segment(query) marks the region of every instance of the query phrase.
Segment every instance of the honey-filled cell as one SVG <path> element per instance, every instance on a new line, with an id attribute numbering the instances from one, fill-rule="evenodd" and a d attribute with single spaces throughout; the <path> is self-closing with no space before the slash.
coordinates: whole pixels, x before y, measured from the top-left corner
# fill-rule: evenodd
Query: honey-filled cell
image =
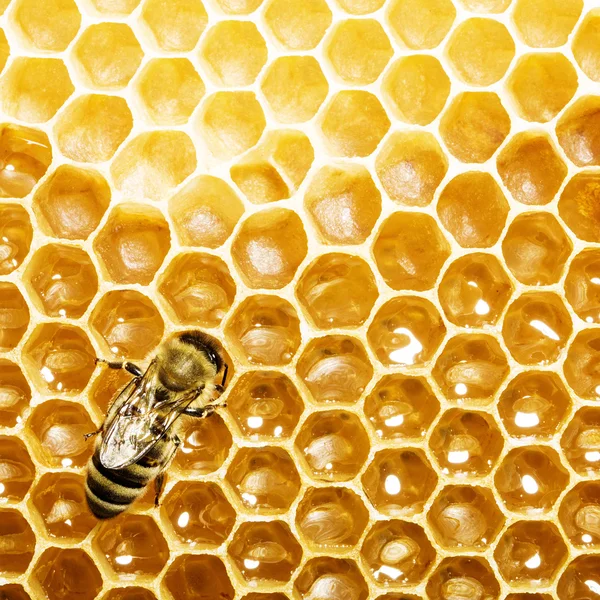
<path id="1" fill-rule="evenodd" d="M 579 318 L 589 324 L 600 323 L 600 289 L 595 281 L 600 281 L 600 253 L 595 249 L 591 248 L 584 250 L 573 258 L 564 283 L 565 297 Z"/>
<path id="2" fill-rule="evenodd" d="M 600 176 L 594 171 L 578 173 L 571 178 L 563 190 L 559 199 L 558 206 L 559 214 L 571 231 L 581 240 L 589 242 L 600 242 L 600 211 L 598 207 L 598 201 L 600 186 Z"/>
<path id="3" fill-rule="evenodd" d="M 578 99 L 564 111 L 556 126 L 556 134 L 559 142 L 568 158 L 578 167 L 600 166 L 600 139 L 598 135 L 598 125 L 600 121 L 600 97 L 589 95 Z"/>
<path id="4" fill-rule="evenodd" d="M 595 589 L 597 585 L 600 585 L 600 556 L 596 555 L 582 555 L 572 561 L 564 571 L 558 582 L 557 589 L 557 595 L 560 600 L 574 600 L 580 597 L 584 598 L 590 596 L 590 590 Z"/>
<path id="5" fill-rule="evenodd" d="M 222 600 L 233 600 L 235 593 L 222 560 L 214 555 L 193 554 L 185 554 L 178 557 L 172 562 L 164 576 L 163 581 L 166 588 L 175 600 L 196 600 L 213 597 Z"/>
<path id="6" fill-rule="evenodd" d="M 310 560 L 305 564 L 295 580 L 294 585 L 295 597 L 301 600 L 317 599 L 340 600 L 366 600 L 369 596 L 369 589 L 355 562 L 351 560 L 328 557 L 317 557 Z"/>
<path id="7" fill-rule="evenodd" d="M 13 283 L 5 282 L 0 282 L 0 351 L 10 351 L 18 345 L 28 327 L 30 318 L 29 309 L 20 291 Z"/>
<path id="8" fill-rule="evenodd" d="M 452 600 L 460 598 L 497 599 L 500 595 L 500 587 L 492 569 L 485 558 L 474 556 L 446 557 L 437 567 L 429 579 L 426 586 L 427 596 L 430 600 Z"/>
<path id="9" fill-rule="evenodd" d="M 600 35 L 600 13 L 597 9 L 593 9 L 586 14 L 578 28 L 573 38 L 572 47 L 574 57 L 580 67 L 589 78 L 596 82 L 600 82 L 600 53 L 599 49 Z"/>
<path id="10" fill-rule="evenodd" d="M 596 481 L 579 482 L 562 499 L 558 514 L 560 522 L 569 542 L 579 549 L 590 550 L 597 550 L 600 544 L 600 528 L 598 524 L 600 516 L 600 484 Z"/>
<path id="11" fill-rule="evenodd" d="M 33 230 L 31 224 L 29 215 L 24 208 L 16 204 L 0 204 L 0 274 L 3 275 L 10 273 L 20 266 L 27 255 L 29 251 L 33 235 Z"/>
<path id="12" fill-rule="evenodd" d="M 6 584 L 4 585 L 0 585 L 0 592 L 6 600 L 31 600 L 30 596 L 25 590 L 22 585 L 18 584 Z"/>
<path id="13" fill-rule="evenodd" d="M 32 396 L 30 387 L 19 365 L 6 359 L 0 359 L 0 427 L 12 427 L 22 421 L 23 414 L 28 407 Z"/>
<path id="14" fill-rule="evenodd" d="M 18 501 L 22 500 L 27 493 L 35 477 L 35 467 L 24 444 L 19 438 L 10 436 L 0 436 L 0 499 L 4 500 L 8 499 Z"/>
<path id="15" fill-rule="evenodd" d="M 5 549 L 0 556 L 0 572 L 3 575 L 15 575 L 24 573 L 27 569 L 33 557 L 36 543 L 35 535 L 25 518 L 18 510 L 0 509 L 0 543 Z M 4 596 L 2 588 L 0 588 L 0 597 L 7 598 L 10 600 L 11 596 Z"/>
<path id="16" fill-rule="evenodd" d="M 564 455 L 571 466 L 580 475 L 591 478 L 597 477 L 600 472 L 600 420 L 600 410 L 596 407 L 584 407 L 579 410 L 570 420 L 561 439 L 561 445 Z"/>
<path id="17" fill-rule="evenodd" d="M 598 400 L 600 396 L 600 369 L 599 364 L 600 336 L 596 329 L 589 329 L 581 332 L 576 335 L 569 348 L 564 365 L 564 373 L 568 383 L 577 395 L 587 400 Z"/>
<path id="18" fill-rule="evenodd" d="M 102 600 L 156 600 L 156 596 L 149 590 L 145 588 L 131 586 L 133 587 L 113 588 L 106 593 L 102 598 Z"/>

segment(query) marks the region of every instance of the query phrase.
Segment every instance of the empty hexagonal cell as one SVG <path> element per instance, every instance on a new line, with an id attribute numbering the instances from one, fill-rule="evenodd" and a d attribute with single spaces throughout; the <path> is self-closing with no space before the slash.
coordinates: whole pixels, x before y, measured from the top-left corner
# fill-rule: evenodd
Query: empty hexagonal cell
<path id="1" fill-rule="evenodd" d="M 17 346 L 28 327 L 30 315 L 28 307 L 20 291 L 13 283 L 5 282 L 0 282 L 0 350 L 5 351 L 11 350 Z"/>
<path id="2" fill-rule="evenodd" d="M 535 514 L 550 510 L 569 482 L 569 473 L 562 465 L 559 456 L 556 451 L 548 447 L 540 446 L 528 446 L 513 449 L 505 456 L 496 473 L 494 481 L 497 491 L 509 510 L 529 514 Z"/>
<path id="3" fill-rule="evenodd" d="M 268 4 L 264 13 L 265 23 L 280 44 L 284 47 L 291 50 L 309 50 L 317 46 L 331 23 L 332 14 L 325 0 L 271 0 Z"/>
<path id="4" fill-rule="evenodd" d="M 226 335 L 237 351 L 241 358 L 252 364 L 275 366 L 289 363 L 299 346 L 301 339 L 299 320 L 293 307 L 286 300 L 273 296 L 260 295 L 247 298 L 237 309 L 226 328 Z"/>
<path id="5" fill-rule="evenodd" d="M 156 596 L 148 589 L 135 586 L 137 587 L 113 588 L 110 590 L 103 596 L 102 600 L 156 600 Z"/>
<path id="6" fill-rule="evenodd" d="M 0 586 L 0 593 L 5 595 L 6 600 L 30 600 L 30 597 L 21 584 L 8 584 Z"/>
<path id="7" fill-rule="evenodd" d="M 482 412 L 466 411 L 459 409 L 449 409 L 439 420 L 429 440 L 429 444 L 433 454 L 440 465 L 443 473 L 455 476 L 483 476 L 488 474 L 494 466 L 502 450 L 504 444 L 501 432 L 491 415 Z"/>
<path id="8" fill-rule="evenodd" d="M 592 172 L 576 174 L 567 184 L 560 197 L 558 207 L 560 215 L 567 225 L 576 236 L 582 240 L 592 242 L 600 242 L 600 212 L 597 208 L 600 186 L 600 175 Z"/>
<path id="9" fill-rule="evenodd" d="M 481 334 L 465 334 L 455 336 L 449 340 L 437 361 L 432 373 L 445 396 L 452 401 L 474 401 L 485 404 L 489 403 L 508 374 L 509 370 L 506 358 L 496 339 L 490 336 Z"/>
<path id="10" fill-rule="evenodd" d="M 39 249 L 31 259 L 24 276 L 33 292 L 32 299 L 41 311 L 47 315 L 53 317 L 79 318 L 85 313 L 98 288 L 98 279 L 94 265 L 86 252 L 77 247 L 55 244 L 50 244 Z"/>
<path id="11" fill-rule="evenodd" d="M 496 257 L 490 254 L 474 253 L 459 258 L 451 264 L 445 273 L 438 287 L 438 293 L 441 305 L 448 320 L 457 325 L 468 328 L 473 327 L 482 327 L 495 324 L 502 313 L 512 294 L 513 287 L 501 264 Z"/>
<path id="12" fill-rule="evenodd" d="M 31 389 L 20 368 L 17 364 L 5 359 L 0 359 L 0 426 L 7 427 L 12 427 L 21 421 L 24 412 L 29 405 L 31 398 Z"/>
<path id="13" fill-rule="evenodd" d="M 323 167 L 313 177 L 304 197 L 304 205 L 323 242 L 331 244 L 362 244 L 370 234 L 381 211 L 381 196 L 366 168 L 361 165 L 349 164 L 337 164 Z"/>
<path id="14" fill-rule="evenodd" d="M 600 36 L 600 12 L 593 9 L 586 14 L 575 35 L 572 44 L 572 49 L 574 57 L 580 67 L 589 78 L 596 82 L 600 81 L 600 54 L 599 50 Z"/>
<path id="15" fill-rule="evenodd" d="M 397 212 L 388 217 L 382 226 L 376 238 L 373 248 L 373 253 L 379 271 L 388 285 L 396 290 L 407 289 L 421 291 L 432 288 L 444 263 L 451 253 L 450 246 L 433 218 L 425 214 L 414 212 Z"/>
<path id="16" fill-rule="evenodd" d="M 402 296 L 393 299 L 384 304 L 377 312 L 368 330 L 367 336 L 370 345 L 379 360 L 386 366 L 423 366 L 433 357 L 444 337 L 446 329 L 441 318 L 434 305 L 424 298 L 413 296 Z"/>
<path id="17" fill-rule="evenodd" d="M 329 488 L 309 488 L 298 506 L 296 513 L 296 524 L 303 541 L 320 550 L 326 550 L 330 552 L 339 550 L 345 551 L 357 544 L 369 520 L 368 512 L 361 500 L 354 492 L 345 488 L 331 487 Z"/>
<path id="18" fill-rule="evenodd" d="M 557 47 L 565 44 L 581 13 L 583 6 L 583 0 L 516 0 L 513 15 L 513 19 L 519 33 L 525 43 L 532 47 L 540 48 Z"/>
<path id="19" fill-rule="evenodd" d="M 0 198 L 22 198 L 27 196 L 46 172 L 52 160 L 52 150 L 50 142 L 46 134 L 40 130 L 11 124 L 1 124 L 0 129 L 0 156 L 2 156 L 2 163 L 0 167 Z M 24 217 L 20 218 L 15 215 L 12 220 L 24 220 Z M 10 223 L 14 227 L 16 223 Z"/>
<path id="20" fill-rule="evenodd" d="M 387 15 L 388 20 L 394 34 L 401 45 L 413 50 L 434 48 L 440 44 L 450 29 L 456 16 L 456 9 L 450 0 L 394 0 L 390 5 Z"/>
<path id="21" fill-rule="evenodd" d="M 200 545 L 219 546 L 227 539 L 235 523 L 236 513 L 225 497 L 221 489 L 215 483 L 193 482 L 178 482 L 169 492 L 163 503 L 163 509 L 174 532 L 179 540 L 192 546 Z"/>
<path id="22" fill-rule="evenodd" d="M 117 188 L 130 198 L 144 200 L 144 199 L 161 200 L 186 179 L 195 169 L 197 164 L 195 147 L 190 137 L 185 132 L 161 130 L 141 133 L 122 148 L 111 165 L 111 173 Z"/>
<path id="23" fill-rule="evenodd" d="M 431 600 L 450 600 L 466 598 L 485 598 L 491 600 L 497 599 L 500 594 L 500 587 L 490 566 L 485 558 L 466 556 L 446 558 L 440 563 L 429 580 L 426 587 L 427 597 Z"/>
<path id="24" fill-rule="evenodd" d="M 328 83 L 317 60 L 311 56 L 286 56 L 276 58 L 267 68 L 261 87 L 263 93 L 270 107 L 278 121 L 282 123 L 298 123 L 310 120 L 317 112 L 327 95 L 329 88 Z"/>
<path id="25" fill-rule="evenodd" d="M 366 85 L 374 82 L 384 69 L 393 53 L 392 48 L 387 36 L 380 23 L 374 19 L 354 19 L 342 21 L 336 25 L 326 43 L 325 54 L 339 78 L 346 83 L 356 85 Z"/>
<path id="26" fill-rule="evenodd" d="M 240 499 L 244 508 L 251 511 L 282 512 L 287 511 L 299 492 L 301 482 L 294 463 L 287 452 L 281 448 L 269 446 L 257 448 L 240 448 L 237 452 L 229 467 L 226 478 Z"/>
<path id="27" fill-rule="evenodd" d="M 217 92 L 208 98 L 204 103 L 198 121 L 198 125 L 203 139 L 211 153 L 218 159 L 226 161 L 238 156 L 257 144 L 266 125 L 265 115 L 254 93 L 250 91 L 237 91 L 233 92 Z"/>
<path id="28" fill-rule="evenodd" d="M 143 285 L 149 284 L 160 267 L 170 247 L 170 236 L 168 224 L 159 210 L 147 205 L 127 204 L 119 204 L 112 210 L 104 226 L 94 241 L 94 248 L 110 280 L 116 283 L 139 283 Z"/>
<path id="29" fill-rule="evenodd" d="M 385 376 L 379 381 L 365 400 L 364 409 L 365 415 L 370 422 L 379 438 L 386 440 L 402 440 L 408 438 L 423 438 L 440 409 L 439 402 L 424 378 L 397 374 Z"/>
<path id="30" fill-rule="evenodd" d="M 600 380 L 598 362 L 598 352 L 600 348 L 600 336 L 596 328 L 579 332 L 570 346 L 564 366 L 564 374 L 569 384 L 578 395 L 585 399 L 596 400 L 600 397 Z"/>
<path id="31" fill-rule="evenodd" d="M 45 323 L 37 326 L 23 347 L 22 354 L 24 364 L 34 384 L 40 389 L 48 393 L 76 394 L 81 392 L 87 384 L 94 370 L 96 357 L 95 352 L 83 330 L 77 327 L 55 323 Z"/>
<path id="32" fill-rule="evenodd" d="M 510 305 L 505 316 L 502 333 L 505 342 L 510 352 L 515 359 L 522 364 L 531 365 L 539 365 L 550 364 L 556 361 L 571 335 L 572 329 L 571 319 L 561 299 L 556 294 L 541 292 L 531 292 L 522 295 Z"/>
<path id="33" fill-rule="evenodd" d="M 438 478 L 422 450 L 418 449 L 405 448 L 403 449 L 388 449 L 377 452 L 362 477 L 362 486 L 368 498 L 378 512 L 388 516 L 395 517 L 411 516 L 420 513 L 437 485 Z"/>
<path id="34" fill-rule="evenodd" d="M 4 549 L 0 558 L 0 572 L 4 575 L 10 574 L 13 575 L 24 573 L 27 569 L 33 557 L 36 543 L 35 536 L 30 526 L 22 514 L 16 510 L 12 510 L 0 509 L 0 542 Z M 5 596 L 2 589 L 0 587 L 0 594 L 9 600 L 14 597 L 9 594 Z"/>
<path id="35" fill-rule="evenodd" d="M 567 173 L 567 168 L 563 161 L 557 153 L 555 146 L 547 135 L 536 131 L 517 133 L 500 152 L 497 159 L 498 172 L 505 185 L 516 200 L 526 205 L 544 205 L 550 202 L 557 193 Z"/>
<path id="36" fill-rule="evenodd" d="M 14 27 L 21 37 L 23 43 L 32 49 L 48 52 L 61 52 L 65 50 L 76 35 L 79 29 L 81 21 L 81 16 L 74 0 L 19 0 L 13 3 L 13 9 L 10 17 Z"/>
<path id="37" fill-rule="evenodd" d="M 294 590 L 299 600 L 319 599 L 340 600 L 368 600 L 369 590 L 356 564 L 351 560 L 326 557 L 317 557 L 310 560 L 305 564 L 294 583 Z"/>
<path id="38" fill-rule="evenodd" d="M 296 286 L 296 295 L 316 326 L 322 329 L 338 327 L 357 327 L 366 321 L 378 296 L 378 291 L 374 277 L 367 263 L 362 258 L 339 253 L 323 255 L 315 260 L 303 273 Z"/>
<path id="39" fill-rule="evenodd" d="M 595 249 L 586 249 L 576 256 L 571 263 L 564 285 L 566 298 L 578 316 L 587 323 L 600 323 L 600 297 L 595 280 L 600 274 L 600 253 Z"/>
<path id="40" fill-rule="evenodd" d="M 509 206 L 499 186 L 489 173 L 476 171 L 471 171 L 457 176 L 448 183 L 441 193 L 437 206 L 437 211 L 440 221 L 462 247 L 471 248 L 475 247 L 486 248 L 493 246 L 501 235 L 508 214 Z"/>
<path id="41" fill-rule="evenodd" d="M 205 92 L 205 85 L 189 60 L 182 58 L 156 58 L 149 61 L 142 70 L 136 82 L 136 93 L 148 119 L 158 125 L 176 125 L 186 123 L 203 96 Z"/>
<path id="42" fill-rule="evenodd" d="M 556 126 L 556 132 L 559 142 L 569 159 L 576 165 L 580 167 L 600 165 L 600 141 L 598 135 L 598 125 L 600 121 L 600 96 L 585 96 L 580 98 L 563 113 Z"/>
<path id="43" fill-rule="evenodd" d="M 5 500 L 7 499 L 19 501 L 23 499 L 30 487 L 35 476 L 35 467 L 24 444 L 19 438 L 10 436 L 0 436 L 0 499 Z"/>
<path id="44" fill-rule="evenodd" d="M 4 275 L 13 271 L 23 262 L 29 251 L 33 235 L 33 232 L 28 212 L 24 208 L 16 204 L 0 204 L 0 274 Z"/>
<path id="45" fill-rule="evenodd" d="M 280 521 L 248 522 L 242 524 L 236 532 L 228 547 L 228 553 L 234 564 L 247 582 L 261 583 L 265 581 L 283 583 L 289 581 L 293 573 L 298 566 L 302 556 L 302 548 L 289 529 L 286 523 Z"/>
<path id="46" fill-rule="evenodd" d="M 503 392 L 498 403 L 498 410 L 505 428 L 512 437 L 522 437 L 533 436 L 545 438 L 552 437 L 557 431 L 570 410 L 571 404 L 570 396 L 559 377 L 555 373 L 540 371 L 528 371 L 520 374 L 511 381 Z"/>
<path id="47" fill-rule="evenodd" d="M 298 267 L 305 257 L 307 250 L 307 238 L 300 218 L 296 212 L 281 208 L 262 211 L 254 214 L 244 221 L 235 238 L 231 250 L 234 261 L 246 284 L 252 288 L 278 289 L 290 283 L 294 276 Z"/>
<path id="48" fill-rule="evenodd" d="M 235 593 L 222 561 L 216 556 L 199 554 L 201 555 L 183 555 L 176 558 L 167 571 L 163 580 L 165 586 L 175 600 L 196 600 L 200 597 L 214 597 L 223 600 L 233 600 Z"/>
<path id="49" fill-rule="evenodd" d="M 559 511 L 559 518 L 564 531 L 571 544 L 583 549 L 597 549 L 600 543 L 600 484 L 596 481 L 580 482 L 570 490 L 563 499 Z"/>
<path id="50" fill-rule="evenodd" d="M 385 111 L 376 96 L 364 90 L 344 90 L 337 93 L 323 111 L 320 126 L 328 149 L 334 156 L 345 157 L 366 157 L 373 153 L 390 127 L 390 121 Z"/>
<path id="51" fill-rule="evenodd" d="M 492 544 L 504 524 L 505 519 L 498 507 L 491 491 L 484 487 L 458 485 L 445 487 L 436 498 L 429 511 L 427 516 L 429 524 L 437 542 L 447 550 L 457 551 L 479 551 L 484 550 Z"/>
<path id="52" fill-rule="evenodd" d="M 58 400 L 50 400 L 35 407 L 27 423 L 28 428 L 33 434 L 38 455 L 42 462 L 52 468 L 80 467 L 84 466 L 90 457 L 93 450 L 93 445 L 86 442 L 84 435 L 97 429 L 86 411 L 80 404 Z"/>
<path id="53" fill-rule="evenodd" d="M 60 473 L 45 473 L 35 487 L 31 494 L 32 502 L 41 517 L 45 530 L 50 537 L 78 540 L 83 540 L 98 522 L 87 507 L 84 479 L 81 475 L 60 472 Z"/>
<path id="54" fill-rule="evenodd" d="M 573 469 L 583 476 L 590 477 L 597 477 L 600 470 L 600 420 L 600 410 L 596 407 L 583 407 L 570 420 L 561 440 L 563 452 Z"/>
<path id="55" fill-rule="evenodd" d="M 65 65 L 61 59 L 50 59 L 19 57 L 13 61 L 1 80 L 2 88 L 0 99 L 3 111 L 7 114 L 21 121 L 32 123 L 38 123 L 45 122 L 52 118 L 73 92 L 74 88 Z"/>
<path id="56" fill-rule="evenodd" d="M 501 537 L 495 550 L 494 556 L 502 576 L 508 583 L 514 585 L 533 584 L 541 586 L 551 585 L 558 570 L 562 565 L 567 557 L 567 547 L 557 527 L 552 523 L 544 521 L 520 521 L 510 526 Z"/>
<path id="57" fill-rule="evenodd" d="M 267 47 L 265 41 L 252 21 L 220 21 L 208 30 L 203 39 L 200 51 L 200 57 L 209 76 L 219 85 L 229 87 L 239 87 L 253 84 L 267 60 Z"/>
<path id="58" fill-rule="evenodd" d="M 440 124 L 440 133 L 450 152 L 463 163 L 483 163 L 490 159 L 510 132 L 511 124 L 510 118 L 500 101 L 498 95 L 493 92 L 463 92 L 456 96 L 442 117 Z"/>
<path id="59" fill-rule="evenodd" d="M 596 555 L 585 555 L 574 559 L 564 571 L 558 582 L 557 589 L 557 594 L 560 600 L 574 600 L 577 598 L 585 598 L 590 596 L 590 591 L 595 589 L 596 585 L 600 585 L 600 556 Z"/>

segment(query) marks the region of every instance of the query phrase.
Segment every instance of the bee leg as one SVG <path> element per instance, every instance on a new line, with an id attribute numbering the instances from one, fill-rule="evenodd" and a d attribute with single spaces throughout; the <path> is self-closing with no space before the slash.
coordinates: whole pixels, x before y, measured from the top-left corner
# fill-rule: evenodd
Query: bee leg
<path id="1" fill-rule="evenodd" d="M 218 408 L 224 408 L 228 405 L 225 402 L 220 404 L 212 404 L 201 408 L 189 407 L 183 410 L 183 414 L 190 417 L 205 418 L 210 416 L 215 413 Z"/>
<path id="2" fill-rule="evenodd" d="M 84 434 L 84 439 L 86 440 L 99 434 L 102 433 L 103 429 L 103 427 L 100 427 L 98 430 Z"/>
<path id="3" fill-rule="evenodd" d="M 107 365 L 111 369 L 124 369 L 133 375 L 137 377 L 142 377 L 143 373 L 142 369 L 133 363 L 127 361 L 125 362 L 111 362 L 103 359 L 97 358 L 95 360 L 95 364 L 101 363 Z"/>

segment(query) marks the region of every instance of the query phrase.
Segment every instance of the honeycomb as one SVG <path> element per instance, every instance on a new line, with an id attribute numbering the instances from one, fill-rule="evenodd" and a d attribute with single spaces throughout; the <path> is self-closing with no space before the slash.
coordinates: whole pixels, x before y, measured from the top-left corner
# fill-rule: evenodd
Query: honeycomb
<path id="1" fill-rule="evenodd" d="M 0 600 L 600 600 L 600 6 L 596 0 L 0 0 Z M 151 490 L 118 519 L 99 523 L 87 509 L 83 478 L 92 447 L 82 435 L 97 428 L 128 374 L 96 368 L 93 358 L 147 360 L 168 334 L 192 327 L 202 328 L 221 342 L 228 365 L 227 409 L 188 426 L 158 509 Z"/>

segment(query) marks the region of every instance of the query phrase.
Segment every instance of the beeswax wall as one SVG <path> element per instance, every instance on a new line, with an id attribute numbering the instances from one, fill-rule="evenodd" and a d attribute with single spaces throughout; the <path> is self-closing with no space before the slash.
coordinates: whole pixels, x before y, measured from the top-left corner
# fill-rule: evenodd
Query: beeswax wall
<path id="1" fill-rule="evenodd" d="M 4 600 L 370 600 L 600 600 L 600 4 L 587 0 L 0 0 L 0 598 Z M 124 516 L 99 524 L 86 508 L 82 476 L 93 445 L 82 437 L 101 423 L 109 402 L 129 376 L 94 367 L 94 357 L 125 357 L 143 364 L 167 334 L 197 326 L 221 340 L 230 366 L 226 410 L 187 429 L 159 510 L 150 492 Z"/>

